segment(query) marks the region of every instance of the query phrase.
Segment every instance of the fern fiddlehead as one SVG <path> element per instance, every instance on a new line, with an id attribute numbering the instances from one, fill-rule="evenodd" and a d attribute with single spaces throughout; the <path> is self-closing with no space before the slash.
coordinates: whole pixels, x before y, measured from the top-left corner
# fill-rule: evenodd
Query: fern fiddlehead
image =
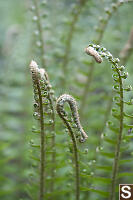
<path id="1" fill-rule="evenodd" d="M 41 137 L 40 142 L 41 143 L 40 148 L 40 196 L 40 200 L 44 199 L 44 194 L 46 191 L 46 183 L 45 185 L 46 177 L 46 154 L 48 146 L 47 141 L 47 137 L 45 131 L 45 129 L 49 130 L 50 134 L 50 140 L 52 137 L 50 149 L 52 149 L 52 163 L 56 164 L 55 163 L 55 149 L 54 151 L 55 143 L 55 121 L 54 102 L 53 92 L 51 89 L 52 85 L 51 87 L 49 80 L 48 75 L 44 69 L 39 69 L 37 63 L 33 60 L 30 65 L 30 69 L 32 76 L 33 85 L 34 93 L 34 101 L 35 99 L 34 108 L 35 108 L 34 117 L 35 117 L 39 120 L 40 124 L 40 133 Z M 51 167 L 51 177 L 55 178 L 54 177 L 54 171 L 55 167 Z M 53 192 L 54 187 L 54 183 L 52 180 L 50 187 L 51 192 Z M 48 117 L 48 121 L 47 123 L 47 119 Z"/>
<path id="2" fill-rule="evenodd" d="M 42 200 L 43 200 L 44 196 L 45 186 L 45 167 L 44 165 L 46 156 L 45 147 L 45 136 L 44 119 L 43 102 L 42 97 L 40 83 L 41 78 L 44 74 L 44 70 L 43 69 L 39 70 L 38 65 L 37 66 L 36 62 L 32 61 L 30 64 L 30 69 L 32 76 L 33 85 L 34 91 L 34 95 L 35 103 L 38 108 L 38 110 L 34 115 L 38 116 L 40 119 L 41 135 L 41 142 L 40 149 L 41 153 L 40 158 L 40 178 L 39 199 Z"/>
<path id="3" fill-rule="evenodd" d="M 80 136 L 81 136 L 79 140 L 81 142 L 85 142 L 85 141 L 88 137 L 82 127 L 79 120 L 79 116 L 78 114 L 76 102 L 72 96 L 65 94 L 58 98 L 56 107 L 57 111 L 58 114 L 63 121 L 67 128 L 68 128 L 70 135 L 71 138 L 73 143 L 74 157 L 75 162 L 76 176 L 76 198 L 74 199 L 79 200 L 80 198 L 80 177 L 79 175 L 80 171 L 79 166 L 79 162 L 78 149 L 76 139 L 72 128 L 70 123 L 67 118 L 66 112 L 64 110 L 64 104 L 67 102 L 69 105 L 70 106 L 73 118 L 79 132 L 80 132 Z"/>
<path id="4" fill-rule="evenodd" d="M 96 38 L 98 39 L 94 40 L 93 38 L 93 40 L 96 44 L 100 44 L 102 40 L 108 24 L 110 20 L 114 13 L 118 10 L 120 6 L 126 3 L 132 3 L 133 1 L 131 0 L 118 0 L 117 2 L 110 5 L 110 7 L 105 9 L 106 17 L 100 17 L 98 27 L 97 25 L 96 30 L 97 35 Z M 90 89 L 92 82 L 94 74 L 95 67 L 95 63 L 93 60 L 90 65 L 91 65 L 91 70 L 89 67 L 87 77 L 85 85 L 83 92 L 82 97 L 80 108 L 80 111 L 81 119 L 85 108 L 85 107 L 88 95 L 88 93 Z"/>
<path id="5" fill-rule="evenodd" d="M 123 123 L 124 117 L 124 94 L 123 79 L 126 79 L 128 74 L 124 72 L 124 67 L 119 65 L 120 60 L 117 58 L 113 58 L 112 54 L 104 48 L 99 46 L 100 45 L 89 45 L 85 50 L 87 54 L 93 56 L 95 60 L 99 59 L 100 55 L 102 60 L 102 57 L 107 59 L 112 65 L 113 74 L 113 78 L 115 82 L 114 88 L 117 93 L 118 94 L 119 94 L 119 102 L 116 103 L 116 104 L 119 108 L 120 111 L 119 116 L 119 127 L 117 135 L 117 141 L 115 149 L 115 155 L 113 165 L 111 183 L 111 188 L 109 200 L 114 200 L 115 198 L 115 192 L 117 177 L 118 172 L 119 168 L 120 150 L 121 145 L 122 141 L 123 128 L 124 121 Z M 118 95 L 117 97 L 118 100 Z"/>

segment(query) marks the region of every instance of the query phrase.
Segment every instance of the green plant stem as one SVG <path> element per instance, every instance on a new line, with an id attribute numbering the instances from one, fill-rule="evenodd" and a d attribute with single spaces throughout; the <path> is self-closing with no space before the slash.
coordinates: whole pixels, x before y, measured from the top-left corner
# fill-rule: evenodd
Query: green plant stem
<path id="1" fill-rule="evenodd" d="M 44 200 L 45 184 L 45 138 L 44 123 L 44 116 L 43 109 L 42 98 L 41 91 L 38 80 L 37 82 L 37 86 L 39 98 L 39 103 L 40 115 L 40 119 L 41 135 L 41 142 L 40 151 L 41 149 L 40 154 L 41 152 L 40 159 L 40 164 L 41 162 L 40 167 L 40 187 L 39 192 L 40 192 L 39 196 L 39 200 Z"/>
<path id="2" fill-rule="evenodd" d="M 64 88 L 66 87 L 66 78 L 65 78 L 67 73 L 68 73 L 67 67 L 69 62 L 69 58 L 71 47 L 73 36 L 75 31 L 75 27 L 81 12 L 82 8 L 84 4 L 83 2 L 82 4 L 78 6 L 77 12 L 74 14 L 71 24 L 68 35 L 66 41 L 66 43 L 64 55 L 62 67 L 63 75 L 62 83 Z"/>
<path id="3" fill-rule="evenodd" d="M 133 50 L 133 28 L 132 28 L 130 33 L 129 38 L 127 42 L 124 47 L 119 54 L 120 59 L 121 61 L 121 65 L 125 65 L 130 57 L 131 54 Z M 112 91 L 112 95 L 108 102 L 107 109 L 106 113 L 105 114 L 103 126 L 101 132 L 102 133 L 103 131 L 109 116 L 110 112 L 111 112 L 112 104 L 113 100 L 112 102 L 113 93 Z"/>
<path id="4" fill-rule="evenodd" d="M 52 140 L 52 151 L 53 149 L 52 158 L 52 163 L 56 164 L 55 163 L 56 159 L 56 154 L 54 149 L 55 145 L 55 132 L 54 134 L 55 128 L 55 112 L 54 103 L 52 97 L 50 93 L 50 90 L 48 94 L 48 99 L 50 103 L 50 108 L 52 111 L 52 115 L 51 113 L 53 123 L 52 124 L 52 129 L 53 133 Z M 55 168 L 56 167 L 52 167 L 51 172 L 51 177 L 54 178 L 55 174 L 54 172 Z M 45 75 L 45 78 L 50 85 L 48 74 L 45 72 L 44 77 Z M 53 192 L 54 188 L 54 181 L 51 181 L 51 192 Z"/>
<path id="5" fill-rule="evenodd" d="M 55 128 L 55 113 L 52 99 L 50 95 L 51 94 L 48 94 L 48 98 L 50 102 L 50 107 L 52 111 L 52 122 L 53 120 L 52 127 L 53 132 L 52 141 L 52 152 L 53 150 L 52 157 L 52 162 L 54 165 L 54 167 L 52 167 L 51 172 L 51 177 L 54 178 L 55 176 L 55 172 L 54 174 L 55 167 L 56 155 L 54 147 L 55 147 L 55 132 L 54 134 Z M 53 192 L 54 188 L 54 181 L 51 181 L 51 192 Z"/>
<path id="6" fill-rule="evenodd" d="M 39 38 L 41 45 L 40 47 L 41 51 L 41 63 L 43 68 L 46 68 L 46 63 L 44 55 L 45 57 L 45 45 L 43 37 L 43 29 L 41 19 L 40 12 L 38 4 L 39 1 L 38 0 L 34 0 L 35 10 L 36 13 L 35 13 L 37 17 L 37 28 L 39 32 Z"/>
<path id="7" fill-rule="evenodd" d="M 66 101 L 69 104 L 72 114 L 74 122 L 77 128 L 80 133 L 80 137 L 79 141 L 81 142 L 85 142 L 88 137 L 86 133 L 84 131 L 80 123 L 77 107 L 75 99 L 71 96 L 67 94 L 64 94 L 59 97 L 56 104 L 56 108 L 57 112 L 64 123 L 68 129 L 69 133 L 73 143 L 74 158 L 75 162 L 76 176 L 75 184 L 76 188 L 75 199 L 78 200 L 80 199 L 80 176 L 79 161 L 78 150 L 77 145 L 76 138 L 74 134 L 73 129 L 72 130 L 71 125 L 67 118 L 67 115 L 64 109 L 64 105 Z"/>
<path id="8" fill-rule="evenodd" d="M 124 66 L 125 65 L 128 59 L 132 53 L 133 49 L 133 27 L 132 27 L 128 40 L 123 49 L 121 50 L 120 55 L 121 62 Z"/>
<path id="9" fill-rule="evenodd" d="M 83 116 L 84 110 L 85 108 L 88 95 L 93 79 L 95 68 L 95 63 L 93 60 L 91 66 L 88 70 L 87 78 L 84 89 L 82 95 L 81 100 L 80 111 L 81 119 Z M 116 9 L 108 15 L 105 22 L 101 24 L 100 31 L 98 34 L 96 42 L 98 44 L 100 44 L 102 40 L 107 26 L 113 14 L 118 8 L 121 5 L 118 0 L 117 5 L 117 9 Z"/>
<path id="10" fill-rule="evenodd" d="M 72 139 L 73 144 L 74 156 L 75 165 L 76 173 L 76 181 L 75 179 L 76 187 L 76 195 L 75 200 L 79 200 L 80 198 L 80 178 L 79 174 L 80 174 L 79 164 L 79 160 L 78 151 L 76 139 L 70 124 L 60 113 L 59 111 L 58 113 L 59 115 L 62 120 L 63 120 L 67 127 L 69 131 L 70 135 Z"/>
<path id="11" fill-rule="evenodd" d="M 89 69 L 88 67 L 88 74 L 87 78 L 83 92 L 81 101 L 80 110 L 80 115 L 82 119 L 83 115 L 83 114 L 87 99 L 89 90 L 93 79 L 93 75 L 95 67 L 94 65 L 94 61 L 93 60 L 92 65 Z"/>
<path id="12" fill-rule="evenodd" d="M 80 198 L 80 180 L 79 175 L 80 173 L 79 170 L 80 172 L 79 167 L 79 160 L 78 151 L 76 139 L 73 132 L 71 127 L 69 123 L 70 122 L 65 121 L 67 122 L 64 121 L 71 135 L 71 137 L 73 142 L 74 156 L 75 163 L 76 173 L 76 198 L 74 199 L 79 200 Z"/>
<path id="13" fill-rule="evenodd" d="M 114 71 L 118 74 L 114 74 L 113 77 L 119 77 L 117 78 L 118 79 L 114 78 L 114 81 L 119 83 L 119 89 L 120 101 L 118 105 L 119 105 L 120 111 L 119 129 L 117 136 L 117 140 L 115 150 L 115 155 L 113 163 L 112 175 L 111 182 L 110 195 L 109 200 L 115 200 L 115 192 L 117 177 L 119 167 L 120 151 L 121 144 L 122 140 L 123 124 L 124 114 L 124 104 L 123 95 L 124 91 L 123 86 L 123 78 L 126 79 L 128 75 L 121 75 L 121 69 L 118 64 L 121 61 L 117 58 L 113 58 L 112 54 L 105 49 L 103 48 L 100 49 L 100 46 L 97 45 L 97 49 L 98 48 L 97 50 L 93 44 L 92 46 L 93 48 L 90 50 L 93 51 L 93 54 L 92 54 L 94 57 L 98 55 L 96 54 L 99 53 L 99 56 L 104 57 L 113 65 L 113 71 Z M 88 46 L 88 50 L 89 52 L 90 45 Z M 94 47 L 94 51 L 93 50 Z M 125 74 L 125 72 L 123 73 Z"/>
<path id="14" fill-rule="evenodd" d="M 114 160 L 113 169 L 112 177 L 111 188 L 110 196 L 109 200 L 115 200 L 115 189 L 116 185 L 117 175 L 119 164 L 120 152 L 120 148 L 122 139 L 123 125 L 123 121 L 124 115 L 123 111 L 124 107 L 123 98 L 123 85 L 121 76 L 117 68 L 116 68 L 119 78 L 120 94 L 120 122 L 119 133 L 117 139 L 117 143 L 115 152 L 115 156 Z"/>

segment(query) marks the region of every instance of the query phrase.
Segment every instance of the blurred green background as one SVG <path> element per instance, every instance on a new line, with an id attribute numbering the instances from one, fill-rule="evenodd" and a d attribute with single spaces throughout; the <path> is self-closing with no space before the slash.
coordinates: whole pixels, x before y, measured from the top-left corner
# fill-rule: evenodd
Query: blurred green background
<path id="1" fill-rule="evenodd" d="M 34 33 L 35 29 L 35 25 L 32 19 L 33 15 L 31 11 L 32 2 L 25 0 L 21 1 L 15 0 L 0 0 L 0 17 L 1 21 L 0 26 L 0 200 L 26 200 L 30 199 L 27 190 L 31 170 L 30 149 L 29 141 L 32 139 L 31 130 L 33 125 L 32 112 L 32 85 L 29 70 L 29 64 L 31 59 L 35 59 L 40 65 L 40 55 L 36 45 L 36 39 Z M 99 23 L 99 16 L 104 17 L 105 13 L 104 8 L 108 7 L 111 3 L 117 1 L 107 0 L 91 0 L 87 2 L 82 11 L 76 24 L 76 28 L 72 40 L 70 56 L 68 66 L 68 77 L 65 77 L 69 84 L 64 90 L 59 80 L 62 76 L 61 68 L 63 60 L 61 56 L 63 55 L 66 43 L 65 43 L 69 30 L 70 23 L 72 16 L 71 12 L 72 8 L 79 1 L 69 0 L 49 0 L 46 7 L 41 10 L 48 13 L 47 18 L 43 20 L 44 30 L 44 40 L 46 45 L 45 50 L 45 56 L 47 63 L 47 70 L 52 84 L 57 96 L 63 93 L 68 93 L 74 95 L 79 105 L 81 100 L 80 96 L 84 86 L 84 77 L 80 71 L 86 72 L 88 68 L 82 62 L 90 59 L 84 53 L 84 48 L 97 36 L 95 28 Z M 108 98 L 112 88 L 112 79 L 111 70 L 109 64 L 105 62 L 102 66 L 96 64 L 93 81 L 87 102 L 85 113 L 85 120 L 82 120 L 83 126 L 88 133 L 90 138 L 88 144 L 91 152 L 95 151 L 98 142 L 97 137 L 102 128 L 105 114 L 107 108 Z M 133 4 L 127 4 L 119 8 L 113 15 L 107 27 L 101 44 L 111 51 L 114 56 L 118 57 L 121 50 L 125 45 L 128 39 L 130 31 L 133 26 Z M 126 65 L 129 73 L 128 82 L 133 86 L 133 55 L 131 55 Z M 90 153 L 90 159 L 93 158 L 93 153 Z M 130 97 L 133 98 L 133 93 Z M 79 80 L 80 84 L 77 83 Z"/>

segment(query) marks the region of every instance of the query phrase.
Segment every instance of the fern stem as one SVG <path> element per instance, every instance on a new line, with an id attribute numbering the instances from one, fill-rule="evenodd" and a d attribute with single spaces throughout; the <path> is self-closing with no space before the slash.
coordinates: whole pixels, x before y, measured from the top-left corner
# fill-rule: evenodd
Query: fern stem
<path id="1" fill-rule="evenodd" d="M 88 73 L 87 78 L 83 92 L 81 102 L 80 108 L 80 112 L 81 118 L 83 117 L 84 107 L 85 109 L 86 102 L 90 88 L 93 78 L 94 68 L 95 70 L 94 62 L 92 62 L 91 70 L 89 67 L 88 69 Z"/>
<path id="2" fill-rule="evenodd" d="M 121 61 L 117 58 L 113 58 L 112 54 L 104 48 L 99 46 L 100 45 L 94 45 L 92 44 L 88 46 L 88 51 L 91 46 L 93 51 L 92 57 L 93 56 L 96 60 L 97 53 L 99 53 L 99 56 L 106 58 L 112 65 L 112 69 L 115 73 L 113 75 L 114 81 L 119 84 L 119 87 L 118 86 L 118 85 L 114 85 L 114 88 L 117 89 L 119 88 L 119 92 L 118 92 L 120 96 L 120 100 L 119 104 L 120 110 L 119 130 L 119 132 L 117 136 L 117 141 L 115 151 L 115 155 L 113 165 L 112 175 L 111 188 L 109 200 L 115 200 L 115 192 L 117 177 L 119 167 L 120 151 L 121 144 L 122 140 L 123 124 L 124 114 L 124 103 L 123 96 L 124 92 L 123 85 L 123 79 L 126 79 L 128 74 L 128 73 L 123 72 L 124 68 L 123 66 L 119 66 L 118 63 Z M 86 53 L 90 55 L 87 50 Z"/>
<path id="3" fill-rule="evenodd" d="M 76 103 L 72 96 L 64 94 L 65 95 L 60 96 L 58 100 L 57 101 L 57 112 L 64 123 L 68 129 L 71 138 L 73 143 L 74 157 L 76 173 L 75 188 L 75 200 L 79 200 L 80 198 L 80 173 L 79 160 L 78 149 L 76 139 L 72 128 L 68 120 L 67 120 L 65 112 L 63 108 L 65 102 L 68 102 L 70 106 L 74 120 L 75 124 L 76 124 L 79 131 L 81 135 L 80 141 L 83 142 L 88 138 L 88 137 L 84 131 L 81 125 L 80 126 L 79 117 L 78 115 Z"/>
<path id="4" fill-rule="evenodd" d="M 115 193 L 116 183 L 117 175 L 119 164 L 120 152 L 120 148 L 122 139 L 123 125 L 123 120 L 124 116 L 123 109 L 124 111 L 123 95 L 123 84 L 121 76 L 118 69 L 116 68 L 119 78 L 120 94 L 120 122 L 119 133 L 117 139 L 117 144 L 116 146 L 115 155 L 113 167 L 112 180 L 111 187 L 110 198 L 108 199 L 113 200 L 115 200 Z"/>
<path id="5" fill-rule="evenodd" d="M 53 120 L 52 127 L 53 134 L 52 139 L 52 151 L 53 149 L 52 158 L 52 163 L 56 164 L 55 163 L 56 159 L 56 154 L 54 149 L 55 145 L 55 133 L 54 135 L 55 127 L 55 113 L 53 100 L 49 92 L 48 95 L 48 99 L 50 103 L 50 108 L 52 111 L 52 122 Z M 54 178 L 55 174 L 54 172 L 55 168 L 55 166 L 53 166 L 51 170 L 51 177 Z M 54 188 L 54 181 L 51 181 L 51 192 L 53 192 Z M 49 81 L 48 77 L 46 80 Z"/>
<path id="6" fill-rule="evenodd" d="M 68 73 L 67 67 L 69 62 L 69 56 L 70 54 L 72 41 L 75 30 L 75 27 L 80 15 L 80 14 L 82 10 L 83 5 L 84 7 L 85 2 L 83 3 L 81 3 L 78 7 L 76 11 L 76 13 L 74 13 L 73 17 L 69 31 L 66 41 L 66 43 L 64 55 L 62 67 L 63 74 L 63 78 L 62 83 L 65 89 L 66 85 L 66 78 L 65 78 L 67 73 Z"/>
<path id="7" fill-rule="evenodd" d="M 43 37 L 43 29 L 41 20 L 40 11 L 38 3 L 40 1 L 36 0 L 33 0 L 35 7 L 35 13 L 37 17 L 36 24 L 37 24 L 37 28 L 39 33 L 39 38 L 41 45 L 40 44 L 41 56 L 41 63 L 44 69 L 45 67 L 46 69 L 46 63 L 44 55 L 45 55 L 45 45 Z"/>
<path id="8" fill-rule="evenodd" d="M 124 66 L 125 65 L 133 50 L 133 26 L 132 29 L 131 29 L 129 37 L 127 42 L 122 50 L 121 49 L 120 56 L 121 62 Z"/>
<path id="9" fill-rule="evenodd" d="M 87 78 L 83 92 L 81 100 L 80 110 L 80 114 L 82 118 L 83 117 L 83 113 L 85 108 L 88 95 L 93 79 L 95 68 L 95 63 L 92 61 L 91 67 L 88 70 Z M 99 30 L 97 38 L 95 42 L 97 43 L 95 44 L 100 44 L 103 38 L 104 34 L 106 30 L 106 28 L 110 20 L 113 15 L 114 11 L 115 13 L 117 9 L 124 3 L 128 3 L 133 2 L 132 0 L 123 1 L 123 3 L 118 0 L 119 1 L 115 4 L 115 8 L 111 11 L 111 6 L 109 9 L 107 14 L 108 14 L 105 20 L 104 21 L 99 23 L 98 27 L 100 27 L 100 32 Z"/>
<path id="10" fill-rule="evenodd" d="M 121 65 L 125 65 L 129 59 L 131 54 L 133 50 L 133 28 L 132 26 L 131 32 L 130 32 L 128 40 L 124 47 L 119 54 L 120 59 L 121 61 Z M 109 99 L 107 107 L 107 110 L 105 114 L 103 126 L 100 132 L 103 133 L 103 131 L 106 125 L 106 123 L 108 119 L 109 115 L 111 111 L 113 100 L 112 101 L 113 95 L 113 91 L 110 99 Z M 100 143 L 99 144 L 100 146 Z"/>
<path id="11" fill-rule="evenodd" d="M 76 139 L 72 129 L 68 121 L 67 121 L 62 118 L 68 129 L 71 137 L 72 138 L 74 153 L 75 167 L 76 171 L 75 169 L 76 173 L 76 195 L 75 199 L 78 200 L 80 199 L 80 177 L 79 173 L 80 175 L 79 160 L 78 151 Z M 61 118 L 61 115 L 60 116 Z"/>
<path id="12" fill-rule="evenodd" d="M 40 151 L 41 149 L 40 154 L 41 152 L 40 159 L 40 164 L 41 162 L 40 167 L 40 191 L 39 200 L 43 200 L 44 196 L 45 188 L 45 165 L 44 167 L 45 159 L 45 139 L 44 124 L 44 119 L 43 110 L 42 99 L 41 90 L 38 82 L 37 81 L 37 86 L 39 98 L 39 102 L 40 114 L 40 119 L 41 135 L 41 142 Z"/>
<path id="13" fill-rule="evenodd" d="M 45 135 L 44 118 L 43 103 L 41 89 L 40 84 L 40 80 L 41 72 L 38 67 L 37 63 L 35 61 L 31 61 L 30 65 L 30 69 L 32 74 L 32 78 L 34 91 L 35 99 L 37 98 L 36 102 L 37 102 L 39 106 L 38 110 L 40 126 L 40 136 L 41 134 L 40 141 L 40 171 L 39 194 L 39 200 L 44 200 L 45 186 L 45 164 L 46 166 L 45 160 L 46 156 L 45 147 Z"/>

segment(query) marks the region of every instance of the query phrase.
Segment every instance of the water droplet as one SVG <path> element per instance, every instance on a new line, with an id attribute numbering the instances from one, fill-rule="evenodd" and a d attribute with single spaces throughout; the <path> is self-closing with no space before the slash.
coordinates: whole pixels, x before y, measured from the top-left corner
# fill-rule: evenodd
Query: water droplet
<path id="1" fill-rule="evenodd" d="M 38 47 L 41 47 L 41 42 L 39 41 L 37 41 L 36 44 Z"/>
<path id="2" fill-rule="evenodd" d="M 35 6 L 33 4 L 31 7 L 32 12 L 33 11 L 35 10 Z"/>
<path id="3" fill-rule="evenodd" d="M 71 171 L 68 173 L 71 175 L 73 175 L 73 172 Z"/>
<path id="4" fill-rule="evenodd" d="M 120 59 L 119 58 L 115 58 L 114 61 L 115 63 L 119 63 L 120 61 Z"/>
<path id="5" fill-rule="evenodd" d="M 124 3 L 124 0 L 119 0 L 119 3 L 122 4 Z"/>
<path id="6" fill-rule="evenodd" d="M 54 90 L 50 90 L 50 94 L 53 95 L 55 93 Z"/>
<path id="7" fill-rule="evenodd" d="M 90 175 L 93 176 L 94 174 L 94 172 L 91 172 Z"/>
<path id="8" fill-rule="evenodd" d="M 35 30 L 34 33 L 37 37 L 39 35 L 39 31 L 37 30 Z"/>
<path id="9" fill-rule="evenodd" d="M 54 121 L 53 120 L 49 120 L 49 124 L 53 124 Z"/>
<path id="10" fill-rule="evenodd" d="M 40 116 L 38 112 L 34 112 L 33 115 L 36 120 L 39 120 L 40 118 Z"/>
<path id="11" fill-rule="evenodd" d="M 43 19 L 44 18 L 48 16 L 48 12 L 46 12 L 42 14 Z"/>
<path id="12" fill-rule="evenodd" d="M 124 139 L 123 142 L 124 143 L 128 142 Z"/>
<path id="13" fill-rule="evenodd" d="M 103 133 L 101 135 L 101 139 L 103 139 L 106 135 L 107 134 Z"/>
<path id="14" fill-rule="evenodd" d="M 108 8 L 106 8 L 104 9 L 107 14 L 110 15 L 111 14 L 111 10 Z"/>
<path id="15" fill-rule="evenodd" d="M 102 151 L 103 149 L 102 145 L 101 147 L 98 148 Z"/>
<path id="16" fill-rule="evenodd" d="M 130 84 L 126 90 L 128 91 L 132 91 L 132 86 Z"/>
<path id="17" fill-rule="evenodd" d="M 45 99 L 43 99 L 43 103 L 44 105 L 48 105 L 49 104 L 49 100 Z"/>
<path id="18" fill-rule="evenodd" d="M 30 141 L 30 144 L 34 144 L 34 140 L 32 138 Z"/>
<path id="19" fill-rule="evenodd" d="M 42 94 L 42 97 L 47 97 L 48 96 L 48 92 L 46 91 L 45 90 Z"/>
<path id="20" fill-rule="evenodd" d="M 51 89 L 52 87 L 49 83 L 47 86 L 47 89 Z"/>
<path id="21" fill-rule="evenodd" d="M 70 131 L 66 128 L 65 131 L 67 133 Z"/>
<path id="22" fill-rule="evenodd" d="M 125 66 L 120 66 L 119 70 L 122 71 L 126 70 L 125 69 Z"/>
<path id="23" fill-rule="evenodd" d="M 112 3 L 111 5 L 114 10 L 117 8 L 117 4 L 116 3 Z"/>
<path id="24" fill-rule="evenodd" d="M 99 152 L 99 147 L 96 147 L 96 152 Z"/>
<path id="25" fill-rule="evenodd" d="M 68 163 L 70 163 L 71 165 L 72 161 L 71 158 L 70 160 L 69 158 Z"/>
<path id="26" fill-rule="evenodd" d="M 51 178 L 51 176 L 47 176 L 47 180 L 50 180 Z"/>
<path id="27" fill-rule="evenodd" d="M 37 16 L 33 16 L 33 21 L 37 21 L 38 19 L 38 17 Z"/>
<path id="28" fill-rule="evenodd" d="M 34 103 L 33 107 L 34 105 L 34 108 L 38 108 L 38 103 Z"/>
<path id="29" fill-rule="evenodd" d="M 41 3 L 41 5 L 45 6 L 47 4 L 47 0 L 43 0 Z"/>
<path id="30" fill-rule="evenodd" d="M 86 173 L 88 171 L 85 169 L 83 169 L 83 172 Z"/>
<path id="31" fill-rule="evenodd" d="M 133 99 L 131 99 L 130 102 L 131 106 L 133 103 Z"/>
<path id="32" fill-rule="evenodd" d="M 87 147 L 84 151 L 86 154 L 88 153 L 88 149 Z"/>
<path id="33" fill-rule="evenodd" d="M 88 162 L 88 165 L 91 166 L 92 165 L 92 161 Z"/>
<path id="34" fill-rule="evenodd" d="M 128 72 L 124 72 L 122 76 L 121 77 L 125 79 L 127 79 L 128 75 Z"/>

